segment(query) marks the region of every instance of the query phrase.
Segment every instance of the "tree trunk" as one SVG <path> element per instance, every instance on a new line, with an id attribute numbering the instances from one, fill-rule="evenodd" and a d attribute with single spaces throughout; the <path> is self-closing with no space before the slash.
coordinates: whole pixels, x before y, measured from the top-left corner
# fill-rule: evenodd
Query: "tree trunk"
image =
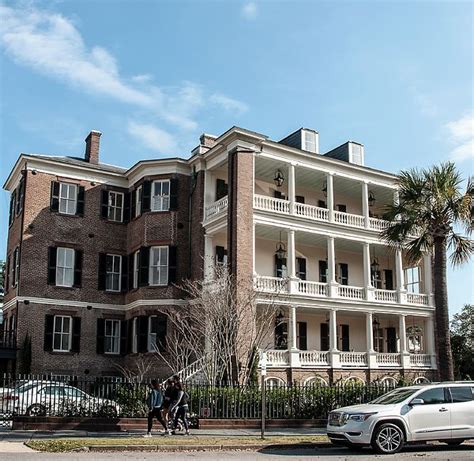
<path id="1" fill-rule="evenodd" d="M 437 351 L 438 372 L 440 380 L 445 381 L 452 381 L 454 377 L 453 363 L 451 347 L 449 323 L 449 315 L 447 286 L 446 263 L 447 259 L 446 252 L 446 239 L 442 237 L 436 237 L 434 243 L 435 254 L 434 257 L 434 287 L 435 309 L 435 328 L 438 348 Z"/>

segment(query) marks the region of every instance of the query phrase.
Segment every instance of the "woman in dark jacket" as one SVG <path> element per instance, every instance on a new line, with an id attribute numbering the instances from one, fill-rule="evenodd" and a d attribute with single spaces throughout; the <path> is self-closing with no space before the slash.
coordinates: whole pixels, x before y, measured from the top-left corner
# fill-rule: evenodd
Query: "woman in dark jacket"
<path id="1" fill-rule="evenodd" d="M 183 422 L 185 429 L 185 436 L 190 435 L 189 430 L 189 426 L 187 418 L 187 414 L 189 407 L 188 401 L 189 399 L 188 394 L 184 391 L 181 383 L 178 382 L 174 385 L 176 393 L 176 398 L 170 411 L 171 414 L 174 414 L 174 427 L 177 428 L 180 417 Z M 172 433 L 174 434 L 174 430 Z"/>

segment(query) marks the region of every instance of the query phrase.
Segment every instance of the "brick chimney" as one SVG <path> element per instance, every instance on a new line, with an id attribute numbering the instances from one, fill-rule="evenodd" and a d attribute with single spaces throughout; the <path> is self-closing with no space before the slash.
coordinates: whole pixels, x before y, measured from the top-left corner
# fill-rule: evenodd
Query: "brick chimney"
<path id="1" fill-rule="evenodd" d="M 215 146 L 217 137 L 209 134 L 203 133 L 200 137 L 200 145 L 204 147 L 211 148 Z"/>
<path id="2" fill-rule="evenodd" d="M 86 142 L 85 159 L 88 162 L 92 164 L 99 164 L 99 155 L 100 137 L 102 133 L 98 131 L 92 130 L 86 138 L 85 141 Z"/>

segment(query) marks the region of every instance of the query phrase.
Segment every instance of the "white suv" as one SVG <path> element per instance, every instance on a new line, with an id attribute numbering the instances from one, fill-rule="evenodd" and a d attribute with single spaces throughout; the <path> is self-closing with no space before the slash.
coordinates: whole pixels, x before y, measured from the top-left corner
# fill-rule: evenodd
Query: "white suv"
<path id="1" fill-rule="evenodd" d="M 329 414 L 327 429 L 328 436 L 332 443 L 357 448 L 371 445 L 378 453 L 389 454 L 399 452 L 405 443 L 432 440 L 440 440 L 450 445 L 458 445 L 468 439 L 474 439 L 474 382 L 447 382 L 398 388 L 382 396 L 367 404 L 355 405 L 337 409 Z"/>

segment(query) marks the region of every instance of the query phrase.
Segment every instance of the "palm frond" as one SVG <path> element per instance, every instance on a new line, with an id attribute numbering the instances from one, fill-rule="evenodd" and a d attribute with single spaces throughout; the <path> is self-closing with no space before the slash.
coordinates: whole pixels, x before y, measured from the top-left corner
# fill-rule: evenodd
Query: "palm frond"
<path id="1" fill-rule="evenodd" d="M 453 266 L 458 266 L 463 264 L 467 262 L 474 253 L 474 244 L 473 240 L 461 235 L 452 232 L 448 238 L 448 248 L 453 251 L 450 256 L 450 261 Z"/>

